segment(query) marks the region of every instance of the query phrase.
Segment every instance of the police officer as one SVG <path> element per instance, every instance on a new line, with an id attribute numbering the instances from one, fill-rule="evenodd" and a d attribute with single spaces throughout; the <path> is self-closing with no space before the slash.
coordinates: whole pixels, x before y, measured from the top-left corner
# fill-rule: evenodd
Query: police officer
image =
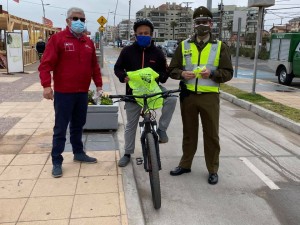
<path id="1" fill-rule="evenodd" d="M 219 138 L 219 113 L 220 109 L 219 88 L 220 84 L 230 80 L 233 74 L 233 70 L 229 50 L 226 44 L 213 39 L 211 32 L 212 24 L 212 13 L 206 8 L 202 6 L 195 10 L 193 15 L 194 25 L 194 35 L 190 38 L 181 42 L 172 59 L 169 68 L 169 73 L 171 78 L 179 80 L 182 91 L 180 95 L 180 99 L 181 113 L 183 125 L 183 141 L 182 146 L 183 150 L 183 154 L 179 164 L 176 168 L 170 171 L 170 175 L 175 176 L 191 172 L 191 167 L 194 156 L 197 150 L 199 123 L 199 113 L 201 118 L 203 132 L 204 146 L 204 152 L 207 169 L 209 173 L 208 178 L 208 184 L 216 184 L 218 181 L 219 155 L 220 151 Z"/>

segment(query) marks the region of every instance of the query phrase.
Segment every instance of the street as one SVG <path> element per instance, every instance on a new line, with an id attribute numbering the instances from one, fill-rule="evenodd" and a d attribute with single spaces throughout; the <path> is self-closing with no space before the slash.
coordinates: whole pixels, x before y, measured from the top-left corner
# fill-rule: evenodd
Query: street
<path id="1" fill-rule="evenodd" d="M 134 178 L 137 184 L 137 190 L 140 200 L 132 199 L 125 194 L 130 224 L 135 224 L 133 218 L 135 212 L 130 210 L 131 206 L 134 202 L 140 201 L 146 225 L 173 225 L 186 224 L 190 225 L 209 224 L 236 225 L 240 224 L 255 225 L 260 224 L 271 225 L 293 225 L 300 224 L 299 210 L 300 206 L 300 163 L 299 159 L 300 147 L 300 141 L 298 135 L 272 123 L 252 113 L 221 99 L 220 131 L 221 151 L 219 177 L 219 183 L 213 187 L 207 183 L 207 173 L 203 153 L 203 144 L 201 130 L 199 134 L 198 150 L 194 159 L 191 173 L 175 177 L 169 176 L 169 171 L 178 165 L 181 155 L 182 126 L 180 113 L 179 100 L 168 131 L 169 142 L 165 144 L 160 144 L 160 149 L 162 164 L 160 175 L 162 195 L 162 208 L 156 211 L 153 207 L 148 174 L 144 172 L 143 166 L 135 165 L 135 158 L 141 156 L 141 149 L 139 141 L 139 132 L 137 132 L 135 153 L 132 160 Z M 119 54 L 119 50 L 108 46 L 105 50 L 105 61 L 111 73 L 118 94 L 124 94 L 125 86 L 113 74 L 113 66 Z M 240 60 L 239 76 L 242 76 L 242 72 L 251 70 L 251 64 L 245 60 Z M 178 88 L 178 81 L 169 79 L 164 86 L 170 89 Z M 123 146 L 125 140 L 119 140 L 121 155 L 124 151 Z M 124 176 L 130 175 L 130 168 L 126 167 L 123 171 Z M 126 121 L 126 114 L 122 106 L 121 109 L 122 118 Z M 125 192 L 130 186 L 124 183 Z M 159 110 L 157 110 L 157 118 L 159 118 Z M 260 70 L 264 65 L 259 65 Z M 122 138 L 122 134 L 117 137 Z"/>

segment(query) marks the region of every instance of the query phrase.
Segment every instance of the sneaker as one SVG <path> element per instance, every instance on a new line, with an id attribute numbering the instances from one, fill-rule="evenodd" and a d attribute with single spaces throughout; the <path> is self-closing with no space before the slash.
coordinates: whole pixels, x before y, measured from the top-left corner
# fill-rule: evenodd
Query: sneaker
<path id="1" fill-rule="evenodd" d="M 73 161 L 85 163 L 97 163 L 97 159 L 92 157 L 90 157 L 84 153 L 80 154 L 74 154 L 74 156 Z"/>
<path id="2" fill-rule="evenodd" d="M 168 141 L 168 137 L 166 131 L 163 131 L 159 129 L 157 129 L 157 133 L 159 137 L 159 142 L 162 143 L 167 143 Z"/>
<path id="3" fill-rule="evenodd" d="M 58 178 L 62 176 L 62 165 L 56 164 L 58 165 L 53 165 L 52 174 L 52 175 L 54 178 Z"/>
<path id="4" fill-rule="evenodd" d="M 130 161 L 130 158 L 132 158 L 125 155 L 119 160 L 118 165 L 119 167 L 123 167 L 127 166 Z"/>

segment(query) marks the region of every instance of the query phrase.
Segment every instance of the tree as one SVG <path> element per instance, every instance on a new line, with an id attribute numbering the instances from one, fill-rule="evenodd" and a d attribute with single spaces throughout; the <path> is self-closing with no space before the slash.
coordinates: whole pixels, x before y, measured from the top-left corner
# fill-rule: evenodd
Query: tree
<path id="1" fill-rule="evenodd" d="M 175 40 L 174 35 L 175 29 L 174 31 L 175 27 L 179 26 L 178 25 L 175 21 L 171 21 L 170 25 L 172 29 L 173 35 L 173 40 Z"/>

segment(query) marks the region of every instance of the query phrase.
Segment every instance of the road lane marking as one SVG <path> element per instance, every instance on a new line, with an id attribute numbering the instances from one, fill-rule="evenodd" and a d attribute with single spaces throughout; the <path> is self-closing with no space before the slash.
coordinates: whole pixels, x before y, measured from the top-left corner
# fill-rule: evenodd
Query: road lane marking
<path id="1" fill-rule="evenodd" d="M 263 181 L 271 190 L 279 190 L 280 188 L 270 179 L 265 175 L 256 167 L 247 159 L 244 157 L 240 157 L 240 160 L 244 162 L 246 165 L 247 166 Z"/>

